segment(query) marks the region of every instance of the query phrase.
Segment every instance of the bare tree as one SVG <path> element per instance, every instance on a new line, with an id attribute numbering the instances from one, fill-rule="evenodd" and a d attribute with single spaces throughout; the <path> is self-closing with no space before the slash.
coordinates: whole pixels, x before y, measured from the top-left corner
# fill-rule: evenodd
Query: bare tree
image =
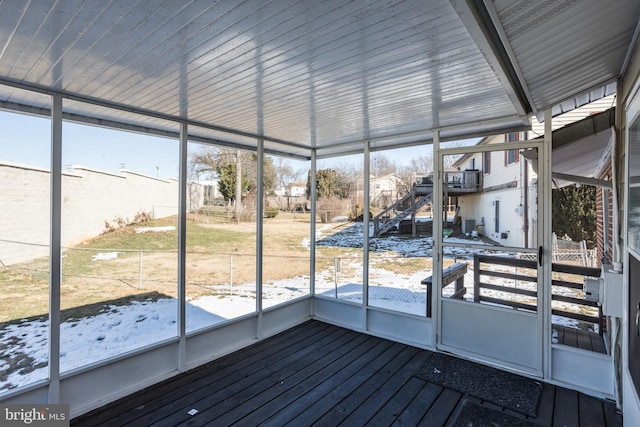
<path id="1" fill-rule="evenodd" d="M 432 155 L 422 155 L 411 159 L 410 165 L 411 169 L 415 172 L 429 173 L 433 171 L 433 167 L 434 163 Z"/>
<path id="2" fill-rule="evenodd" d="M 285 195 L 290 196 L 290 185 L 300 180 L 304 173 L 304 170 L 295 170 L 289 161 L 285 159 L 279 158 L 274 158 L 273 163 L 273 167 L 274 167 L 276 184 L 281 187 L 282 187 L 285 192 Z"/>
<path id="3" fill-rule="evenodd" d="M 393 173 L 397 173 L 396 172 L 398 168 L 396 164 L 386 156 L 380 153 L 374 153 L 371 157 L 371 161 L 370 172 L 373 176 L 377 177 Z"/>

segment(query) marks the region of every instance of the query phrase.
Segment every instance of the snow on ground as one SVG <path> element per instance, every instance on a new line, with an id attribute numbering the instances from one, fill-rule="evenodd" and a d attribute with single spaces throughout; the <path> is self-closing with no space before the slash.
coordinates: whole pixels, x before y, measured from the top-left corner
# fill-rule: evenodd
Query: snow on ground
<path id="1" fill-rule="evenodd" d="M 168 298 L 151 301 L 136 302 L 123 306 L 107 306 L 103 313 L 94 316 L 71 320 L 61 323 L 61 343 L 60 356 L 61 372 L 66 372 L 87 364 L 125 353 L 157 342 L 177 336 L 177 299 Z M 25 354 L 28 359 L 26 369 L 12 370 L 0 383 L 0 390 L 33 382 L 47 377 L 48 320 L 34 320 L 6 326 L 0 333 L 0 348 L 5 348 L 0 372 L 8 370 L 11 361 L 16 361 Z M 222 297 L 206 296 L 188 303 L 186 313 L 186 331 L 193 331 L 223 322 L 229 319 L 253 312 L 256 306 L 255 298 L 233 295 Z M 30 367 L 38 367 L 30 371 Z"/>
<path id="2" fill-rule="evenodd" d="M 92 257 L 92 261 L 99 261 L 116 259 L 121 252 L 109 252 L 105 253 L 99 253 L 93 256 Z"/>
<path id="3" fill-rule="evenodd" d="M 172 231 L 176 229 L 175 226 L 158 226 L 156 227 L 140 227 L 135 229 L 137 234 L 138 233 L 155 232 L 159 232 Z"/>
<path id="4" fill-rule="evenodd" d="M 369 244 L 370 252 L 375 253 L 393 252 L 399 256 L 414 257 L 432 257 L 433 240 L 432 236 L 421 236 L 413 238 L 408 236 L 392 235 L 381 237 L 373 237 L 373 224 L 369 225 Z M 350 223 L 348 227 L 341 225 L 327 224 L 316 231 L 317 246 L 322 246 L 362 249 L 364 228 L 363 223 Z M 471 251 L 467 248 L 446 246 L 444 248 L 445 256 L 467 257 L 475 252 L 494 253 L 500 249 L 478 238 L 462 238 L 451 237 L 443 239 L 445 244 L 466 244 L 483 245 L 487 247 L 486 252 L 478 249 Z"/>
<path id="5" fill-rule="evenodd" d="M 61 371 L 65 372 L 177 336 L 177 303 L 175 299 L 167 298 L 132 303 L 124 306 L 107 306 L 103 312 L 94 316 L 70 320 L 61 324 Z M 399 267 L 393 271 L 375 265 L 380 260 L 392 260 L 399 265 L 404 260 L 430 257 L 433 243 L 432 237 L 411 238 L 391 236 L 382 238 L 371 238 L 372 262 L 370 268 L 369 305 L 417 315 L 426 315 L 426 287 L 419 282 L 432 273 L 427 269 L 403 273 Z M 0 362 L 0 391 L 24 385 L 46 378 L 48 370 L 47 363 L 48 320 L 31 320 L 6 326 L 0 330 L 0 348 L 4 352 Z M 223 296 L 205 296 L 188 301 L 186 311 L 186 328 L 189 333 L 256 311 L 255 284 L 248 283 L 240 285 L 221 285 L 215 290 Z M 362 303 L 362 262 L 359 256 L 343 260 L 341 271 L 337 276 L 333 268 L 316 272 L 316 291 L 319 295 Z M 263 307 L 267 308 L 309 294 L 309 277 L 294 277 L 263 285 Z M 336 224 L 325 225 L 317 231 L 317 245 L 361 249 L 363 227 L 359 222 L 335 232 Z M 447 247 L 450 256 L 467 257 L 472 253 L 468 248 Z M 554 316 L 552 322 L 577 328 L 577 321 Z M 97 254 L 96 259 L 107 261 L 118 257 L 117 252 Z M 469 269 L 464 283 L 473 283 L 473 271 Z M 469 239 L 456 239 L 448 238 L 448 242 L 469 243 Z M 444 289 L 444 297 L 453 293 L 453 285 Z M 467 299 L 471 299 L 473 290 L 467 285 Z M 304 240 L 300 244 L 309 248 L 309 240 Z"/>

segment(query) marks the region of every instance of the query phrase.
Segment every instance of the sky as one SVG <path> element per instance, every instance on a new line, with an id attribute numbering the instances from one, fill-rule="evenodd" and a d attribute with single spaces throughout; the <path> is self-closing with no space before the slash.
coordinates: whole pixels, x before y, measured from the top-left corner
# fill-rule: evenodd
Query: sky
<path id="1" fill-rule="evenodd" d="M 108 172 L 117 173 L 122 168 L 144 174 L 164 178 L 177 178 L 179 173 L 178 161 L 179 155 L 179 145 L 177 140 L 72 123 L 63 122 L 63 167 L 67 168 L 74 165 L 83 166 Z M 50 139 L 51 125 L 49 119 L 22 114 L 0 111 L 0 160 L 46 169 L 50 169 Z M 399 165 L 408 165 L 411 159 L 420 156 L 430 155 L 432 151 L 431 146 L 420 146 L 372 153 L 372 158 L 378 155 L 382 155 Z M 318 168 L 326 168 L 349 164 L 361 164 L 363 155 L 355 155 L 336 158 L 318 160 Z M 305 178 L 310 162 L 287 159 L 294 170 L 300 170 L 305 172 L 301 178 Z"/>
<path id="2" fill-rule="evenodd" d="M 179 146 L 178 141 L 169 139 L 65 122 L 63 126 L 63 167 L 78 165 L 115 173 L 124 168 L 151 176 L 168 177 L 178 177 L 178 166 Z M 51 125 L 48 119 L 0 111 L 0 160 L 48 169 L 50 168 L 50 141 Z"/>

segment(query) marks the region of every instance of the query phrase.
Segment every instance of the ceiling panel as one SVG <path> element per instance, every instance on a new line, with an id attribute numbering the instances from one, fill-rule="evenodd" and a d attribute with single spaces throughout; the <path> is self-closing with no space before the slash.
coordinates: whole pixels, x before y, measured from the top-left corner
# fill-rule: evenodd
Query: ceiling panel
<path id="1" fill-rule="evenodd" d="M 312 147 L 324 156 L 362 149 L 365 138 L 377 141 L 380 148 L 430 141 L 436 127 L 449 139 L 528 126 L 527 114 L 490 50 L 482 48 L 482 42 L 465 17 L 464 0 L 317 1 L 313 0 L 232 1 L 114 0 L 106 2 L 80 0 L 0 1 L 0 83 L 8 84 L 0 89 L 0 106 L 23 105 L 46 110 L 49 105 L 19 89 L 31 88 L 40 94 L 59 94 L 71 99 L 64 104 L 70 114 L 166 131 L 168 120 L 187 120 L 208 130 L 198 138 L 244 145 L 263 137 L 269 150 L 308 156 Z M 628 45 L 638 2 L 626 1 L 615 11 L 596 0 L 585 0 L 583 10 L 570 0 L 546 3 L 547 9 L 536 7 L 537 2 L 496 0 L 489 6 L 536 108 L 541 108 L 603 81 L 617 78 Z M 603 15 L 601 27 L 590 13 Z M 561 55 L 553 55 L 553 46 L 561 44 Z M 575 70 L 572 61 L 590 70 Z"/>
<path id="2" fill-rule="evenodd" d="M 640 1 L 624 1 L 608 2 L 597 0 L 546 0 L 533 2 L 524 0 L 492 0 L 491 12 L 506 45 L 512 53 L 535 109 L 539 111 L 600 87 L 617 79 L 620 75 L 640 18 Z"/>

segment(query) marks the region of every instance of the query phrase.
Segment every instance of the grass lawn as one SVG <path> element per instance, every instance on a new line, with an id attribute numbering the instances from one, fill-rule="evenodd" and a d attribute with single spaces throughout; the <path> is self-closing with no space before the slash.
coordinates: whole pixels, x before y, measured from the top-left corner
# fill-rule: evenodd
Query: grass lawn
<path id="1" fill-rule="evenodd" d="M 125 227 L 93 238 L 63 252 L 61 307 L 68 317 L 75 317 L 72 309 L 108 301 L 117 301 L 118 305 L 130 300 L 146 298 L 150 295 L 175 297 L 177 293 L 178 258 L 177 217 L 171 217 Z M 198 223 L 194 222 L 195 217 L 191 215 L 187 224 L 187 253 L 186 258 L 187 298 L 213 293 L 212 286 L 229 283 L 231 278 L 234 284 L 255 282 L 256 223 L 230 223 L 224 215 L 199 215 Z M 309 248 L 302 243 L 309 240 L 310 219 L 308 214 L 289 214 L 281 212 L 277 217 L 265 219 L 263 227 L 263 276 L 265 282 L 309 274 Z M 0 301 L 0 323 L 44 315 L 48 312 L 49 298 L 49 267 L 47 257 L 16 265 L 0 268 L 0 282 L 3 286 Z M 136 233 L 140 227 L 162 227 L 175 226 L 172 231 Z M 112 259 L 95 260 L 96 255 L 114 253 L 118 256 Z M 229 271 L 233 263 L 233 274 Z M 77 315 L 87 315 L 85 311 Z"/>

